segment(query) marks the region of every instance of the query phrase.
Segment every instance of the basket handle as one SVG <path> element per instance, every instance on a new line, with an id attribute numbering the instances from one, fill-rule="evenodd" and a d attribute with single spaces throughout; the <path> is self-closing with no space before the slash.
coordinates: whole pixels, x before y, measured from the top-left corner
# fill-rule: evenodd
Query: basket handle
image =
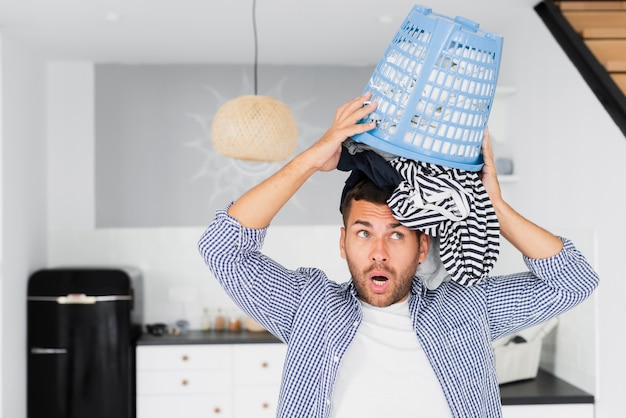
<path id="1" fill-rule="evenodd" d="M 428 15 L 432 13 L 432 8 L 426 6 L 420 5 L 414 5 L 413 10 L 414 11 L 420 12 L 425 15 Z"/>
<path id="2" fill-rule="evenodd" d="M 465 28 L 474 32 L 477 32 L 479 28 L 480 24 L 469 19 L 459 16 L 455 17 L 455 21 L 465 27 Z"/>

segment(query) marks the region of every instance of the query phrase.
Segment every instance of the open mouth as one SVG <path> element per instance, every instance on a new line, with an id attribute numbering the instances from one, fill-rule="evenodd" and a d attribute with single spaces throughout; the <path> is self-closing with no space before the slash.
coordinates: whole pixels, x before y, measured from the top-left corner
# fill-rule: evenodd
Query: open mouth
<path id="1" fill-rule="evenodd" d="M 383 276 L 373 276 L 371 279 L 374 285 L 378 286 L 382 286 L 385 285 L 388 280 L 388 278 Z"/>

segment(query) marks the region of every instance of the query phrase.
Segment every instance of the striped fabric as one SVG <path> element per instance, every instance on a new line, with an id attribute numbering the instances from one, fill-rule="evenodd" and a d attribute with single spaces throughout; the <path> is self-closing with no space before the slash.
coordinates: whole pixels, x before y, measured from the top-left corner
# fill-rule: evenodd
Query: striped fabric
<path id="1" fill-rule="evenodd" d="M 485 188 L 477 173 L 407 159 L 402 156 L 388 162 L 404 179 L 394 191 L 388 203 L 394 217 L 410 229 L 420 230 L 431 236 L 439 238 L 441 261 L 453 280 L 463 285 L 471 286 L 487 276 L 496 263 L 499 253 L 499 225 L 495 212 Z"/>
<path id="2" fill-rule="evenodd" d="M 325 418 L 330 416 L 334 381 L 343 356 L 358 330 L 362 316 L 361 308 L 351 281 L 340 284 L 328 279 L 321 270 L 314 268 L 287 269 L 260 252 L 266 231 L 245 228 L 221 209 L 200 239 L 199 249 L 206 263 L 224 289 L 240 308 L 288 345 L 279 399 L 277 416 L 283 418 Z M 549 319 L 576 305 L 590 295 L 599 280 L 588 263 L 569 241 L 564 240 L 564 249 L 554 257 L 540 260 L 525 259 L 530 271 L 514 275 L 488 278 L 470 287 L 451 281 L 443 283 L 436 290 L 428 290 L 416 277 L 409 296 L 409 306 L 415 332 L 442 387 L 453 417 L 496 418 L 502 415 L 491 341 Z M 419 393 L 413 399 L 400 401 L 415 403 L 415 416 L 428 416 L 428 411 L 420 411 Z"/>

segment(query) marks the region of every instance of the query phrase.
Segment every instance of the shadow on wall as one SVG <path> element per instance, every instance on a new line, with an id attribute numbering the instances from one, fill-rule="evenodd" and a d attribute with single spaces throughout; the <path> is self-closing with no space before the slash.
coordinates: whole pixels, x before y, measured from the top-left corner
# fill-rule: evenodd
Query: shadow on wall
<path id="1" fill-rule="evenodd" d="M 247 76 L 248 67 L 241 66 L 193 65 L 96 65 L 96 227 L 171 227 L 204 225 L 213 213 L 280 168 L 283 163 L 258 163 L 225 158 L 213 148 L 209 135 L 212 118 L 223 103 L 242 94 L 252 94 L 253 88 Z M 278 98 L 291 106 L 298 124 L 299 138 L 296 153 L 302 151 L 320 137 L 331 123 L 336 108 L 362 91 L 373 71 L 368 67 L 323 67 L 271 66 L 260 69 L 263 81 L 258 93 Z M 346 173 L 334 172 L 317 176 L 301 189 L 276 219 L 276 224 L 314 224 L 335 223 L 338 219 L 338 203 Z M 337 195 L 337 202 L 319 202 L 317 192 L 320 188 L 330 189 Z"/>

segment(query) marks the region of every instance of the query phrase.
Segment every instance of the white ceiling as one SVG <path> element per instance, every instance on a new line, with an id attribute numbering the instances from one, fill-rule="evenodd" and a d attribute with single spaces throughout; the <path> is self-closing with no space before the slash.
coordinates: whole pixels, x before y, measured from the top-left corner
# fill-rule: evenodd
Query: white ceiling
<path id="1" fill-rule="evenodd" d="M 51 60 L 82 60 L 98 62 L 158 63 L 251 63 L 254 59 L 254 42 L 252 22 L 252 0 L 0 0 L 0 34 L 26 42 L 42 50 Z M 415 3 L 403 0 L 257 0 L 256 16 L 259 45 L 259 64 L 296 64 L 372 65 L 377 62 L 402 21 Z M 501 13 L 512 6 L 532 7 L 538 0 L 433 0 L 431 6 L 434 12 L 450 16 L 462 16 L 480 23 L 483 30 L 496 32 L 493 28 L 501 27 Z"/>

